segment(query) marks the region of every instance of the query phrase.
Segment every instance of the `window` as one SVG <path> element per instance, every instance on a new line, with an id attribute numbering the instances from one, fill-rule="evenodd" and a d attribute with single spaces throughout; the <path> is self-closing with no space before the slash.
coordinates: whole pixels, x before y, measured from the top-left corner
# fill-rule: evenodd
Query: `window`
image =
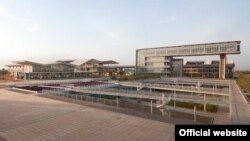
<path id="1" fill-rule="evenodd" d="M 237 45 L 237 51 L 240 51 L 240 45 Z"/>

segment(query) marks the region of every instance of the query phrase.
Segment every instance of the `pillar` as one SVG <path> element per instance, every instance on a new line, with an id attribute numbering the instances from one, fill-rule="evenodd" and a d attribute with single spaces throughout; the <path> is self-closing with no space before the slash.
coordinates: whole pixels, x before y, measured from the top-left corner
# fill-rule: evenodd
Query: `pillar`
<path id="1" fill-rule="evenodd" d="M 116 100 L 116 106 L 119 107 L 119 100 L 117 95 Z"/>
<path id="2" fill-rule="evenodd" d="M 150 109 L 150 113 L 153 114 L 153 101 L 151 99 L 151 104 L 149 105 L 151 105 Z"/>
<path id="3" fill-rule="evenodd" d="M 225 79 L 226 73 L 226 65 L 227 61 L 226 54 L 220 54 L 219 70 L 219 78 L 221 79 Z"/>
<path id="4" fill-rule="evenodd" d="M 176 91 L 174 89 L 174 109 L 176 106 Z"/>
<path id="5" fill-rule="evenodd" d="M 196 123 L 196 104 L 194 107 L 194 123 Z"/>
<path id="6" fill-rule="evenodd" d="M 163 107 L 162 116 L 164 116 L 165 108 L 165 94 L 162 94 L 162 103 Z"/>
<path id="7" fill-rule="evenodd" d="M 206 102 L 206 94 L 204 92 L 204 102 Z M 206 103 L 204 103 L 204 112 L 206 112 Z"/>

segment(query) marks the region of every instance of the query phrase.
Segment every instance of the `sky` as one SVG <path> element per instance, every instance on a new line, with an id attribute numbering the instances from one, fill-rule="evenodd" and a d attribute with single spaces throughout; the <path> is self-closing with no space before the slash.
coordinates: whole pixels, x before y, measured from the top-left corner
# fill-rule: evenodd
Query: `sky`
<path id="1" fill-rule="evenodd" d="M 201 0 L 0 0 L 0 68 L 4 67 L 12 61 L 21 60 L 28 60 L 43 63 L 49 63 L 57 60 L 70 59 L 74 59 L 95 58 L 101 60 L 113 60 L 117 61 L 122 65 L 135 65 L 135 49 L 178 45 L 241 40 L 241 55 L 227 55 L 228 60 L 235 62 L 237 70 L 250 70 L 250 63 L 247 62 L 250 58 L 250 0 L 209 0 L 205 1 Z M 218 60 L 220 56 L 213 56 L 209 57 L 193 57 L 183 58 L 186 60 Z"/>

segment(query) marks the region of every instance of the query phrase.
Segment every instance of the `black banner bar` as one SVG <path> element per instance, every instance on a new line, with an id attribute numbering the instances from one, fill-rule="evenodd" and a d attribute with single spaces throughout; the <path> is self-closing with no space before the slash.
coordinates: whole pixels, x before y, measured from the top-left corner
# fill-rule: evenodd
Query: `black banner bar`
<path id="1" fill-rule="evenodd" d="M 232 139 L 241 139 L 238 141 L 241 141 L 250 140 L 250 125 L 175 125 L 175 140 L 178 141 L 188 140 L 197 141 L 202 141 L 202 139 L 217 139 L 215 140 L 222 139 L 228 139 L 232 137 Z"/>

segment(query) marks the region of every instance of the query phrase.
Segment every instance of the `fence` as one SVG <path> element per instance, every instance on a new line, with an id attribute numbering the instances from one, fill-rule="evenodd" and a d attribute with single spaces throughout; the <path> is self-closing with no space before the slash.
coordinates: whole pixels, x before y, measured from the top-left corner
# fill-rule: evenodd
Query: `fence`
<path id="1" fill-rule="evenodd" d="M 140 113 L 144 113 L 152 115 L 161 116 L 164 120 L 165 121 L 181 121 L 187 123 L 192 123 L 193 121 L 193 116 L 192 114 L 182 113 L 170 110 L 161 112 L 163 111 L 162 110 L 158 108 L 156 108 L 156 103 L 154 102 L 150 104 L 146 105 L 144 104 L 140 104 L 143 102 L 129 102 L 119 97 L 110 97 L 100 96 L 102 95 L 95 96 L 88 94 L 70 94 L 70 92 L 58 91 L 60 90 L 54 91 L 48 91 L 46 90 L 39 94 L 41 96 L 67 101 L 76 103 L 81 104 L 84 102 L 92 103 L 96 105 L 100 104 L 103 105 L 109 106 L 120 109 L 126 109 L 135 111 Z M 197 115 L 196 120 L 197 123 L 203 123 L 210 124 L 212 120 L 212 118 Z"/>

